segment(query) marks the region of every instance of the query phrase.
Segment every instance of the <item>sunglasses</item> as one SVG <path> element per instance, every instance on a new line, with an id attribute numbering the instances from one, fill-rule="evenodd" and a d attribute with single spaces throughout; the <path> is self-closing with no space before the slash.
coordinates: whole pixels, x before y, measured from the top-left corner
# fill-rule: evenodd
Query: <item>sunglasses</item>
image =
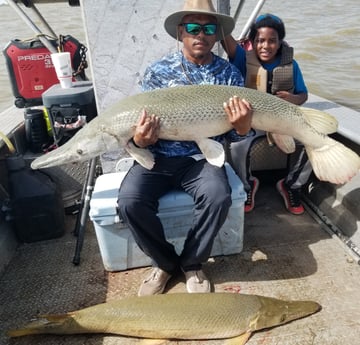
<path id="1" fill-rule="evenodd" d="M 256 24 L 265 19 L 269 18 L 273 20 L 279 24 L 282 24 L 282 20 L 278 17 L 274 15 L 270 14 L 265 14 L 258 16 L 255 21 L 255 25 Z"/>
<path id="2" fill-rule="evenodd" d="M 202 31 L 203 31 L 205 35 L 215 35 L 217 30 L 217 24 L 207 24 L 203 25 L 196 23 L 182 23 L 181 26 L 185 27 L 186 32 L 189 34 L 193 35 L 197 35 Z"/>

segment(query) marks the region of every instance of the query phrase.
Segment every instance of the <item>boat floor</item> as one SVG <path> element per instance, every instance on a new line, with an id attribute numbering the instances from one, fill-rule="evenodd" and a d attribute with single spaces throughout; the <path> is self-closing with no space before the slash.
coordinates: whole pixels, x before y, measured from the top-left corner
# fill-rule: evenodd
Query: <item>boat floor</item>
<path id="1" fill-rule="evenodd" d="M 309 211 L 300 216 L 293 216 L 285 210 L 281 199 L 275 189 L 275 178 L 267 180 L 262 178 L 255 210 L 245 216 L 244 248 L 242 254 L 212 258 L 204 267 L 206 274 L 211 278 L 216 292 L 257 294 L 286 299 L 315 300 L 322 305 L 322 311 L 309 317 L 278 327 L 254 333 L 247 345 L 299 344 L 304 345 L 359 344 L 360 318 L 360 266 L 338 239 L 330 235 L 321 224 L 312 218 Z M 3 334 L 6 330 L 22 326 L 38 314 L 55 313 L 64 313 L 107 301 L 137 294 L 138 287 L 149 268 L 142 268 L 119 272 L 106 272 L 103 268 L 95 234 L 91 222 L 88 223 L 80 265 L 72 265 L 76 239 L 72 232 L 75 222 L 75 216 L 67 216 L 67 233 L 59 239 L 20 245 L 14 258 L 0 277 L 0 345 L 18 345 L 89 344 L 93 345 L 136 344 L 140 340 L 110 335 L 69 335 L 65 336 L 41 335 L 9 339 Z M 170 285 L 166 293 L 186 292 L 183 276 L 170 280 Z M 174 341 L 170 344 L 223 344 L 222 340 L 212 341 Z"/>

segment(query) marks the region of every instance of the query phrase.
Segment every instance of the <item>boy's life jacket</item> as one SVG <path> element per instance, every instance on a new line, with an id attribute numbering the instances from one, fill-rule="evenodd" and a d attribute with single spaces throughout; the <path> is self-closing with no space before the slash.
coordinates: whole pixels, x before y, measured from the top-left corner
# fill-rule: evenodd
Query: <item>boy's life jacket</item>
<path id="1" fill-rule="evenodd" d="M 279 65 L 271 71 L 264 69 L 256 55 L 254 50 L 246 51 L 246 66 L 247 70 L 245 84 L 246 87 L 269 93 L 274 94 L 278 91 L 287 91 L 293 93 L 294 89 L 293 66 L 293 48 L 282 43 L 281 52 L 281 61 Z"/>

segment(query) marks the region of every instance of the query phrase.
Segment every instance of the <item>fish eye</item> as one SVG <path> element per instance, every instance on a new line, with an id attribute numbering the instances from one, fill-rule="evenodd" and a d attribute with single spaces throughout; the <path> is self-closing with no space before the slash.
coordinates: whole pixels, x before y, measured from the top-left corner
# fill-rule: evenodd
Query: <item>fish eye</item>
<path id="1" fill-rule="evenodd" d="M 77 153 L 80 155 L 84 154 L 83 153 L 83 150 L 79 149 L 77 149 Z"/>

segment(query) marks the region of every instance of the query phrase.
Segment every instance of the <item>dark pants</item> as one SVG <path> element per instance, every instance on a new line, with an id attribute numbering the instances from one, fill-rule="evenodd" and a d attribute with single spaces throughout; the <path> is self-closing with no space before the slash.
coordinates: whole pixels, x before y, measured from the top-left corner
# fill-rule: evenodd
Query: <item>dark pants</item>
<path id="1" fill-rule="evenodd" d="M 243 182 L 245 191 L 248 192 L 251 188 L 250 182 L 254 179 L 251 166 L 251 154 L 254 144 L 259 140 L 266 137 L 266 132 L 259 130 L 251 130 L 251 136 L 237 142 L 230 143 L 229 150 L 230 155 L 229 159 L 233 168 Z M 285 180 L 286 184 L 292 189 L 300 188 L 305 185 L 311 175 L 312 169 L 303 145 L 299 142 L 295 140 L 296 146 L 296 152 L 290 155 L 290 162 Z"/>
<path id="2" fill-rule="evenodd" d="M 143 252 L 151 258 L 154 266 L 158 267 L 169 273 L 173 273 L 180 267 L 185 271 L 200 269 L 202 263 L 209 258 L 215 236 L 225 221 L 229 209 L 231 205 L 231 190 L 224 167 L 220 168 L 213 166 L 205 160 L 197 161 L 189 157 L 182 158 L 158 158 L 153 169 L 149 171 L 137 163 L 132 167 L 124 179 L 119 191 L 118 207 L 120 218 L 127 223 L 134 237 L 136 242 Z M 175 188 L 184 190 L 194 198 L 194 219 L 184 244 L 183 250 L 180 256 L 175 252 L 174 246 L 166 240 L 163 227 L 157 214 L 159 198 Z"/>

